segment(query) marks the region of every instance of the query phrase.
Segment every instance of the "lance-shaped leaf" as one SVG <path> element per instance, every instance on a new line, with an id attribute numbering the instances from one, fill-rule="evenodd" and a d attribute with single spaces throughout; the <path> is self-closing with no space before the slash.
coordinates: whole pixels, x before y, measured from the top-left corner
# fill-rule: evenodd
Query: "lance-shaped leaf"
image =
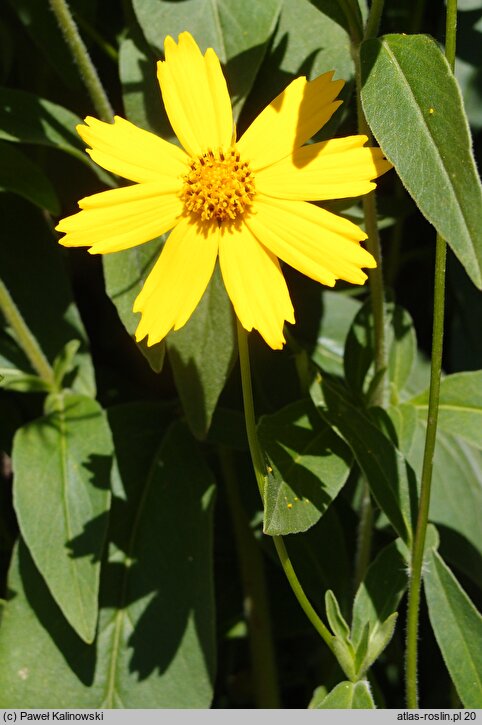
<path id="1" fill-rule="evenodd" d="M 167 347 L 177 389 L 189 424 L 196 437 L 203 439 L 207 434 L 216 405 L 237 356 L 235 321 L 231 303 L 227 294 L 217 265 L 213 276 L 198 306 L 185 326 L 176 332 L 171 332 L 167 340 Z"/>
<path id="2" fill-rule="evenodd" d="M 327 409 L 320 408 L 321 413 L 338 431 L 350 447 L 369 485 L 375 499 L 388 518 L 402 540 L 407 543 L 411 540 L 417 495 L 415 473 L 403 456 L 390 439 L 363 413 L 348 400 L 340 387 L 324 379 L 322 386 Z"/>
<path id="3" fill-rule="evenodd" d="M 177 424 L 162 438 L 168 416 L 159 405 L 143 403 L 121 406 L 110 412 L 119 475 L 115 485 L 109 532 L 109 557 L 103 560 L 100 601 L 101 610 L 96 640 L 90 646 L 81 641 L 67 623 L 49 593 L 23 544 L 14 558 L 9 578 L 10 597 L 0 633 L 0 698 L 2 707 L 83 708 L 208 708 L 211 702 L 215 664 L 213 590 L 211 557 L 212 533 L 213 478 L 186 427 Z"/>
<path id="4" fill-rule="evenodd" d="M 446 59 L 434 40 L 427 36 L 388 35 L 364 42 L 361 51 L 362 77 L 362 103 L 369 124 L 384 153 L 394 165 L 403 183 L 423 214 L 448 243 L 477 287 L 482 289 L 482 241 L 480 233 L 480 221 L 482 217 L 482 189 L 472 153 L 470 134 L 460 91 Z"/>
<path id="5" fill-rule="evenodd" d="M 20 429 L 15 436 L 12 457 L 14 476 L 14 505 L 22 535 L 51 593 L 69 622 L 83 640 L 90 643 L 94 638 L 97 621 L 100 568 L 100 561 L 106 535 L 110 502 L 110 478 L 113 452 L 111 436 L 105 415 L 98 403 L 88 397 L 60 394 L 51 399 L 52 412 L 40 419 L 32 422 Z"/>
<path id="6" fill-rule="evenodd" d="M 342 488 L 349 474 L 352 458 L 345 444 L 318 416 L 310 401 L 300 401 L 286 407 L 275 414 L 262 417 L 258 427 L 258 433 L 272 469 L 265 490 L 265 511 L 264 528 L 266 534 L 277 535 L 305 531 L 317 522 Z"/>
<path id="7" fill-rule="evenodd" d="M 423 574 L 423 578 L 430 620 L 434 633 L 453 682 L 465 708 L 482 708 L 482 617 L 440 556 L 436 551 L 432 551 Z"/>

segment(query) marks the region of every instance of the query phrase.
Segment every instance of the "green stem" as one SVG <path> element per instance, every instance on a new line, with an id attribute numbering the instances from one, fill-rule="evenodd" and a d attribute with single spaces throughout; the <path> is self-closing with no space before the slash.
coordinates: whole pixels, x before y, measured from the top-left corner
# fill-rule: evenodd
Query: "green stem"
<path id="1" fill-rule="evenodd" d="M 371 6 L 364 33 L 363 40 L 366 40 L 377 36 L 379 27 L 384 5 L 384 0 L 372 0 Z"/>
<path id="2" fill-rule="evenodd" d="M 232 455 L 227 449 L 221 448 L 219 452 L 220 461 L 230 514 L 233 522 L 235 540 L 240 569 L 244 598 L 244 610 L 248 631 L 257 708 L 265 709 L 280 709 L 280 703 L 275 656 L 272 638 L 268 598 L 262 558 L 259 548 L 255 540 L 240 498 Z"/>
<path id="3" fill-rule="evenodd" d="M 79 33 L 75 22 L 66 0 L 50 0 L 50 5 L 72 54 L 73 58 L 79 69 L 81 75 L 96 111 L 101 119 L 105 121 L 111 121 L 113 118 L 113 111 L 105 91 L 101 83 L 95 67 L 92 62 L 86 47 Z"/>
<path id="4" fill-rule="evenodd" d="M 445 301 L 446 241 L 437 233 L 436 243 L 434 303 L 430 386 L 426 435 L 421 478 L 421 488 L 418 514 L 412 554 L 410 583 L 408 597 L 406 656 L 406 690 L 407 708 L 418 708 L 417 672 L 418 652 L 418 636 L 419 614 L 424 549 L 429 513 L 434 452 L 435 451 L 442 363 Z M 457 0 L 448 0 L 446 19 L 446 57 L 453 71 L 455 59 L 457 7 Z"/>
<path id="5" fill-rule="evenodd" d="M 40 378 L 53 388 L 55 387 L 55 378 L 53 370 L 35 338 L 32 334 L 4 283 L 0 279 L 0 309 L 8 323 L 12 328 L 15 334 L 16 339 L 28 358 L 34 370 L 36 371 Z"/>
<path id="6" fill-rule="evenodd" d="M 357 44 L 361 42 L 363 33 L 361 12 L 359 7 L 358 0 L 339 0 L 339 4 L 347 22 L 350 36 L 353 42 Z"/>
<path id="7" fill-rule="evenodd" d="M 238 345 L 245 418 L 248 442 L 255 475 L 261 497 L 264 503 L 264 490 L 267 483 L 267 471 L 262 452 L 257 437 L 253 398 L 252 393 L 249 353 L 247 333 L 237 319 L 237 327 Z M 292 590 L 306 615 L 329 648 L 333 652 L 333 637 L 318 615 L 309 601 L 298 579 L 281 536 L 273 536 L 272 538 L 281 564 Z"/>

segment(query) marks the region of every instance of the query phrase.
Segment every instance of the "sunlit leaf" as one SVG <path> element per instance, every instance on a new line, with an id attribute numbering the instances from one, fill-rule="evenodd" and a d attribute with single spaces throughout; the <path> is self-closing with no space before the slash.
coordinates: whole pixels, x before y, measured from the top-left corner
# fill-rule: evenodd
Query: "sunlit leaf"
<path id="1" fill-rule="evenodd" d="M 438 424 L 441 429 L 463 438 L 472 445 L 482 449 L 482 370 L 452 374 L 441 380 Z M 428 390 L 409 401 L 417 410 L 420 418 L 427 419 L 429 392 Z"/>
<path id="2" fill-rule="evenodd" d="M 0 701 L 2 707 L 70 708 L 74 707 L 148 709 L 181 708 L 208 708 L 211 702 L 215 662 L 213 628 L 214 624 L 211 557 L 213 478 L 188 431 L 181 424 L 172 428 L 160 443 L 166 423 L 166 412 L 157 404 L 134 404 L 116 408 L 109 416 L 114 438 L 119 476 L 115 486 L 109 532 L 109 560 L 103 562 L 100 601 L 101 610 L 96 640 L 92 645 L 85 644 L 74 633 L 53 601 L 23 545 L 14 559 L 9 578 L 10 597 L 0 631 Z"/>
<path id="3" fill-rule="evenodd" d="M 423 578 L 430 620 L 439 646 L 453 682 L 465 708 L 482 708 L 482 617 L 440 556 L 436 551 L 432 551 L 428 564 L 423 573 Z"/>
<path id="4" fill-rule="evenodd" d="M 111 436 L 104 413 L 98 403 L 84 396 L 56 395 L 49 414 L 19 429 L 15 437 L 12 457 L 14 474 L 14 504 L 21 532 L 34 560 L 53 596 L 69 622 L 84 641 L 89 642 L 93 640 L 97 623 L 100 561 L 106 536 L 110 503 L 110 479 L 113 453 Z"/>
<path id="5" fill-rule="evenodd" d="M 482 243 L 480 235 L 480 220 L 482 216 L 482 189 L 475 165 L 467 120 L 464 112 L 460 91 L 446 59 L 434 40 L 426 35 L 388 35 L 364 42 L 361 50 L 362 68 L 362 101 L 366 116 L 376 138 L 387 157 L 394 165 L 403 183 L 424 215 L 448 243 L 477 287 L 482 288 Z"/>
<path id="6" fill-rule="evenodd" d="M 276 535 L 306 531 L 318 521 L 340 491 L 348 476 L 351 464 L 351 456 L 344 443 L 319 417 L 309 401 L 299 401 L 274 414 L 262 417 L 258 427 L 258 433 L 272 469 L 265 491 L 265 512 L 264 529 L 266 533 Z"/>
<path id="7" fill-rule="evenodd" d="M 209 47 L 213 47 L 224 66 L 236 118 L 252 86 L 269 41 L 277 22 L 282 0 L 265 0 L 261 3 L 256 0 L 246 0 L 242 3 L 232 0 L 186 0 L 180 3 L 174 3 L 164 0 L 134 0 L 133 4 L 138 20 L 149 43 L 158 51 L 159 57 L 162 57 L 164 37 L 169 34 L 176 39 L 181 32 L 188 31 L 192 34 L 203 52 Z"/>

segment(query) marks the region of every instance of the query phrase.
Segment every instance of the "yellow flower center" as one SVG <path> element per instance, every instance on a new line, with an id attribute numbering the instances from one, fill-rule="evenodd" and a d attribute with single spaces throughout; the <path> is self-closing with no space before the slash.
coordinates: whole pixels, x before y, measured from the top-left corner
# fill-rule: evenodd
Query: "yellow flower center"
<path id="1" fill-rule="evenodd" d="M 228 220 L 234 220 L 245 212 L 251 204 L 255 194 L 254 176 L 249 167 L 248 163 L 241 161 L 239 152 L 233 148 L 226 152 L 221 150 L 214 152 L 210 150 L 190 162 L 190 171 L 183 177 L 184 185 L 181 196 L 188 211 L 198 215 L 202 220 L 207 221 L 214 219 L 219 223 Z"/>

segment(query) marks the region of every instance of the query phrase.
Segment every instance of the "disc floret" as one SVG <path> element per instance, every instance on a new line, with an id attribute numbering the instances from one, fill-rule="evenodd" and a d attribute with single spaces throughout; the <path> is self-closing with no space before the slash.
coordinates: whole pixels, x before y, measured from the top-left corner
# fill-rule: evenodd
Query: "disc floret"
<path id="1" fill-rule="evenodd" d="M 208 150 L 199 157 L 191 160 L 189 172 L 183 177 L 184 185 L 181 195 L 187 211 L 198 216 L 204 221 L 216 220 L 219 224 L 229 220 L 233 221 L 244 214 L 251 204 L 255 194 L 254 176 L 247 162 L 241 160 L 239 152 L 234 147 L 226 151 L 221 149 L 217 151 Z"/>

